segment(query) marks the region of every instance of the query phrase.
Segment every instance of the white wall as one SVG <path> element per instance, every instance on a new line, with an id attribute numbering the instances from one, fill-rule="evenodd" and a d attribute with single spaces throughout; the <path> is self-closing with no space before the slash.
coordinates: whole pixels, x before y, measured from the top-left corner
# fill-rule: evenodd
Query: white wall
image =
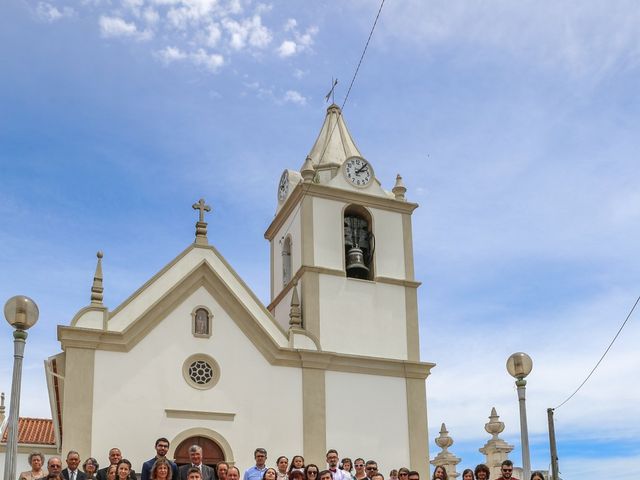
<path id="1" fill-rule="evenodd" d="M 347 456 L 353 459 L 361 456 L 366 460 L 373 459 L 377 461 L 379 470 L 386 478 L 391 469 L 409 465 L 409 446 L 407 409 L 405 380 L 401 378 L 334 372 L 326 372 L 327 448 L 336 448 L 341 457 Z"/>
<path id="2" fill-rule="evenodd" d="M 274 452 L 298 452 L 302 444 L 302 426 L 301 373 L 297 368 L 273 367 L 268 363 L 230 317 L 215 301 L 203 287 L 179 306 L 128 353 L 96 351 L 92 451 L 101 463 L 110 448 L 118 445 L 139 472 L 142 462 L 154 456 L 154 440 L 162 435 L 171 439 L 186 429 L 200 427 L 212 429 L 224 437 L 230 444 L 236 461 L 241 469 L 253 464 L 253 450 L 258 446 L 266 446 Z M 201 391 L 188 386 L 182 375 L 183 361 L 193 353 L 206 353 L 217 361 L 221 370 L 221 379 L 212 389 Z M 191 311 L 195 305 L 206 305 L 213 312 L 212 337 L 208 339 L 194 338 L 191 333 Z M 167 419 L 164 408 L 235 413 L 235 421 Z"/>
<path id="3" fill-rule="evenodd" d="M 28 462 L 29 453 L 18 453 L 17 457 L 16 470 L 16 478 L 18 478 L 18 474 L 25 471 L 30 471 L 31 468 Z M 5 462 L 5 452 L 0 452 L 0 472 L 4 472 Z M 39 451 L 36 447 L 33 451 Z M 49 456 L 44 455 L 48 460 Z M 45 472 L 46 470 L 46 464 L 45 466 Z"/>
<path id="4" fill-rule="evenodd" d="M 320 275 L 320 341 L 324 350 L 353 354 L 402 359 L 407 359 L 406 316 L 404 287 L 329 275 Z"/>
<path id="5" fill-rule="evenodd" d="M 371 212 L 373 217 L 373 230 L 375 237 L 375 250 L 374 254 L 375 264 L 375 274 L 379 276 L 402 279 L 406 278 L 404 259 L 404 239 L 401 214 L 384 210 L 371 208 Z"/>
<path id="6" fill-rule="evenodd" d="M 342 217 L 342 213 L 345 203 L 336 201 L 319 198 L 313 198 L 313 223 L 314 245 L 314 265 L 321 267 L 344 270 L 344 262 L 343 258 L 344 254 Z"/>

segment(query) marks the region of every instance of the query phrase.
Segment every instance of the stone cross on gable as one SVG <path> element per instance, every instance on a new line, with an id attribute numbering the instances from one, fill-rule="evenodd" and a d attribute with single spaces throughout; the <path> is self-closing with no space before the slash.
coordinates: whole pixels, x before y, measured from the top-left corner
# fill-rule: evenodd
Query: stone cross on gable
<path id="1" fill-rule="evenodd" d="M 211 212 L 211 207 L 205 203 L 205 200 L 201 198 L 198 202 L 193 204 L 192 207 L 195 210 L 199 210 L 199 219 L 196 223 L 196 236 L 195 243 L 201 245 L 208 245 L 207 232 L 207 224 L 204 220 L 204 212 Z"/>
<path id="2" fill-rule="evenodd" d="M 208 212 L 212 211 L 210 206 L 205 204 L 205 200 L 201 198 L 198 202 L 193 204 L 192 207 L 195 210 L 199 210 L 199 222 L 204 222 L 204 211 Z"/>

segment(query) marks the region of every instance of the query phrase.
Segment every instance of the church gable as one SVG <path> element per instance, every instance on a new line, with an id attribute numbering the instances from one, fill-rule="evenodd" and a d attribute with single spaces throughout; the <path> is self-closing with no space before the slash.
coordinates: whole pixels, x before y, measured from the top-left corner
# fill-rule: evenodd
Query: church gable
<path id="1" fill-rule="evenodd" d="M 239 324 L 246 335 L 262 344 L 271 343 L 271 348 L 284 347 L 288 345 L 288 338 L 286 334 L 246 285 L 212 246 L 203 247 L 192 245 L 112 312 L 108 316 L 105 327 L 100 332 L 97 339 L 104 344 L 98 347 L 110 350 L 128 351 L 138 343 L 187 297 L 200 287 L 205 287 L 216 298 Z M 93 308 L 89 307 L 80 311 L 72 323 L 72 327 L 59 327 L 59 340 L 65 337 L 71 341 L 90 334 L 88 329 L 97 330 L 90 321 Z"/>
<path id="2" fill-rule="evenodd" d="M 286 440 L 274 438 L 282 433 L 268 428 L 255 433 L 261 442 L 291 449 L 302 442 L 297 426 L 302 420 L 302 371 L 298 368 L 273 365 L 251 338 L 256 333 L 247 332 L 245 320 L 236 318 L 239 308 L 229 304 L 238 303 L 206 272 L 190 291 L 128 352 L 95 351 L 94 381 L 95 385 L 92 417 L 94 449 L 107 451 L 110 445 L 118 443 L 124 451 L 133 451 L 150 437 L 166 436 L 171 439 L 186 429 L 198 426 L 210 428 L 236 448 L 243 440 L 241 435 L 261 420 L 263 413 L 249 400 L 260 392 L 262 407 L 272 415 L 294 419 L 292 426 L 284 431 Z M 192 314 L 200 309 L 210 315 L 210 337 L 194 334 Z M 119 430 L 113 428 L 112 411 L 119 411 L 118 422 L 127 425 L 147 425 L 141 432 L 132 432 L 124 439 Z M 114 372 L 127 372 L 114 382 Z M 290 400 L 283 403 L 281 395 Z"/>

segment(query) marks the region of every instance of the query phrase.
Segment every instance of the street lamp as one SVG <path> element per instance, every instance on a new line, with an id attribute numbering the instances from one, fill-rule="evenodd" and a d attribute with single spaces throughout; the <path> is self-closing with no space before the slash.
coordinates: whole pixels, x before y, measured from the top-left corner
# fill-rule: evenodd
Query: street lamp
<path id="1" fill-rule="evenodd" d="M 523 474 L 524 479 L 530 478 L 530 459 L 526 410 L 525 397 L 526 377 L 532 370 L 532 360 L 526 353 L 518 352 L 511 355 L 507 360 L 506 367 L 509 374 L 516 379 L 517 392 L 518 392 L 520 418 L 521 440 L 522 452 Z"/>
<path id="2" fill-rule="evenodd" d="M 7 301 L 4 307 L 4 314 L 7 321 L 14 329 L 14 361 L 8 426 L 7 447 L 5 457 L 4 479 L 16 479 L 15 475 L 17 456 L 18 422 L 22 369 L 22 365 L 27 334 L 26 330 L 33 326 L 38 321 L 39 309 L 33 300 L 25 296 L 14 296 Z"/>

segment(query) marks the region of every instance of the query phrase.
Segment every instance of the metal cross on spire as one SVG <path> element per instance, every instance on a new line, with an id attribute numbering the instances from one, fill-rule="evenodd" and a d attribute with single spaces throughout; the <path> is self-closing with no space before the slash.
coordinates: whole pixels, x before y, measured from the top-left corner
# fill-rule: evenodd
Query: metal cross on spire
<path id="1" fill-rule="evenodd" d="M 329 102 L 330 97 L 332 101 L 332 104 L 335 103 L 335 87 L 336 87 L 338 83 L 338 79 L 333 79 L 332 77 L 332 86 L 330 90 L 325 97 L 325 101 Z"/>
<path id="2" fill-rule="evenodd" d="M 207 224 L 204 220 L 204 212 L 211 212 L 211 207 L 205 203 L 205 201 L 202 197 L 198 202 L 193 204 L 192 207 L 195 210 L 199 210 L 199 219 L 196 223 L 196 236 L 195 243 L 201 245 L 208 245 L 207 232 Z"/>

